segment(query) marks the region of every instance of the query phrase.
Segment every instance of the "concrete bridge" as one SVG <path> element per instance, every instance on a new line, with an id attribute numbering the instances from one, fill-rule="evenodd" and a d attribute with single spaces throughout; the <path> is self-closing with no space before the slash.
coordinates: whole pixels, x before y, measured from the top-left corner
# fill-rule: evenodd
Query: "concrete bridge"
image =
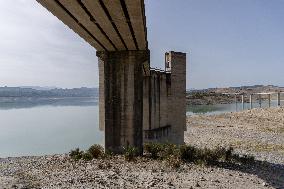
<path id="1" fill-rule="evenodd" d="M 98 51 L 96 52 L 99 60 L 100 120 L 100 128 L 105 129 L 105 149 L 116 152 L 120 152 L 124 146 L 136 146 L 141 153 L 143 142 L 148 141 L 166 141 L 178 144 L 182 144 L 184 140 L 184 131 L 186 127 L 186 104 L 185 100 L 186 86 L 186 79 L 185 75 L 186 65 L 186 54 L 172 51 L 165 54 L 165 71 L 150 69 L 150 52 L 148 48 L 145 9 L 144 0 L 36 0 Z"/>

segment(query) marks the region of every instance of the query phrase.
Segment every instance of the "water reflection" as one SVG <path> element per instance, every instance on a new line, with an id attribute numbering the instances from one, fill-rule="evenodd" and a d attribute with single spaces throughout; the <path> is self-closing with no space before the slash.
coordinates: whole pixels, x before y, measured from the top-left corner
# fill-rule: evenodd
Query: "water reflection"
<path id="1" fill-rule="evenodd" d="M 43 98 L 23 97 L 0 97 L 0 110 L 11 109 L 15 109 L 30 108 L 42 106 L 94 106 L 98 105 L 98 98 L 93 97 L 91 98 L 68 97 L 62 98 Z"/>

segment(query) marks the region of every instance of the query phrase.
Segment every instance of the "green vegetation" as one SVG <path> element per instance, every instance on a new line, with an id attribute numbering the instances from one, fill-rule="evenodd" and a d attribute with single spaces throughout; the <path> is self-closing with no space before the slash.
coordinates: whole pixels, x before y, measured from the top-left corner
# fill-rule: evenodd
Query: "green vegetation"
<path id="1" fill-rule="evenodd" d="M 174 168 L 180 167 L 182 163 L 192 163 L 202 165 L 209 165 L 207 166 L 217 165 L 220 163 L 233 163 L 246 164 L 254 162 L 254 157 L 249 155 L 240 155 L 235 153 L 232 147 L 227 148 L 219 147 L 213 149 L 203 148 L 198 148 L 193 146 L 187 145 L 177 145 L 166 143 L 148 143 L 144 145 L 144 158 L 148 159 L 152 159 L 164 161 L 170 166 Z M 109 152 L 104 152 L 103 147 L 99 145 L 92 145 L 86 152 L 82 151 L 78 148 L 74 150 L 72 150 L 69 154 L 72 159 L 77 160 L 82 159 L 87 161 L 96 158 L 104 158 L 113 157 L 113 153 Z M 136 161 L 139 154 L 137 148 L 129 146 L 125 148 L 123 154 L 126 161 Z"/>
<path id="2" fill-rule="evenodd" d="M 125 148 L 124 149 L 124 156 L 126 161 L 135 161 L 137 156 L 138 156 L 138 149 L 134 147 L 127 147 Z"/>
<path id="3" fill-rule="evenodd" d="M 82 150 L 81 152 L 79 148 L 74 149 L 76 150 L 71 150 L 71 153 L 70 151 L 69 155 L 72 159 L 77 160 L 82 159 L 82 157 L 84 153 Z"/>
<path id="4" fill-rule="evenodd" d="M 94 145 L 93 145 L 86 151 L 85 152 L 80 150 L 79 148 L 74 149 L 76 150 L 71 150 L 71 152 L 69 154 L 70 157 L 75 160 L 79 160 L 82 159 L 87 161 L 91 160 L 95 158 L 95 159 L 106 156 L 105 155 L 104 150 L 105 149 L 101 146 L 96 144 Z"/>
<path id="5" fill-rule="evenodd" d="M 100 157 L 104 156 L 104 148 L 101 146 L 97 144 L 92 145 L 88 150 L 88 153 L 94 158 L 96 159 Z"/>
<path id="6" fill-rule="evenodd" d="M 214 149 L 202 148 L 197 148 L 193 146 L 187 145 L 175 146 L 177 145 L 169 144 L 149 143 L 144 145 L 144 149 L 147 157 L 155 159 L 167 160 L 168 163 L 173 167 L 179 167 L 179 164 L 184 162 L 207 165 L 216 165 L 221 162 L 247 163 L 250 163 L 254 161 L 254 156 L 242 155 L 234 154 L 232 147 L 228 148 L 218 147 Z"/>

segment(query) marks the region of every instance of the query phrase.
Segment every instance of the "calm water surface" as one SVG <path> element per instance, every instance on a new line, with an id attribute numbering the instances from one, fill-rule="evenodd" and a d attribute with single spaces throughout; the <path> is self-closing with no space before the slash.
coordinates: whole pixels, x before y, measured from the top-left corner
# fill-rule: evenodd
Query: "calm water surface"
<path id="1" fill-rule="evenodd" d="M 77 147 L 82 149 L 86 149 L 93 144 L 104 144 L 104 132 L 99 130 L 98 113 L 99 115 L 98 99 L 94 98 L 45 98 L 0 98 L 0 157 L 4 157 L 34 155 L 40 155 L 61 153 L 65 153 Z M 238 111 L 242 110 L 242 104 L 236 104 L 198 105 L 187 107 L 187 115 L 202 114 L 207 115 Z M 262 107 L 267 107 L 269 103 L 263 102 Z M 259 103 L 254 103 L 253 107 L 259 107 Z M 276 106 L 276 101 L 272 101 L 272 106 Z M 245 104 L 245 109 L 249 109 L 249 104 Z"/>
<path id="2" fill-rule="evenodd" d="M 37 155 L 51 154 L 68 152 L 75 147 L 79 147 L 85 149 L 94 143 L 103 144 L 104 134 L 103 132 L 99 130 L 98 121 L 98 110 L 97 99 L 86 99 L 82 98 L 66 99 L 18 99 L 0 98 L 0 157 L 14 156 Z"/>

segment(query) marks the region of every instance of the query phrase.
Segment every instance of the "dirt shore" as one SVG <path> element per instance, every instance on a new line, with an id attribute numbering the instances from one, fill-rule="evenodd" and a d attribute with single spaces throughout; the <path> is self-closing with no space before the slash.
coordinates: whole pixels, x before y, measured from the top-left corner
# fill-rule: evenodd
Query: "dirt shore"
<path id="1" fill-rule="evenodd" d="M 188 130 L 185 134 L 186 143 L 197 146 L 203 147 L 226 146 L 233 146 L 239 153 L 253 154 L 257 160 L 253 163 L 249 165 L 220 165 L 213 167 L 206 167 L 198 165 L 183 163 L 180 168 L 176 169 L 169 167 L 165 162 L 140 158 L 135 162 L 126 162 L 122 156 L 116 156 L 110 159 L 74 162 L 66 155 L 58 155 L 35 157 L 24 157 L 0 159 L 0 188 L 114 188 L 219 188 L 238 188 L 242 189 L 275 188 L 284 188 L 284 108 L 273 108 L 269 109 L 258 109 L 235 113 L 229 113 L 216 116 L 192 116 L 187 118 Z"/>

